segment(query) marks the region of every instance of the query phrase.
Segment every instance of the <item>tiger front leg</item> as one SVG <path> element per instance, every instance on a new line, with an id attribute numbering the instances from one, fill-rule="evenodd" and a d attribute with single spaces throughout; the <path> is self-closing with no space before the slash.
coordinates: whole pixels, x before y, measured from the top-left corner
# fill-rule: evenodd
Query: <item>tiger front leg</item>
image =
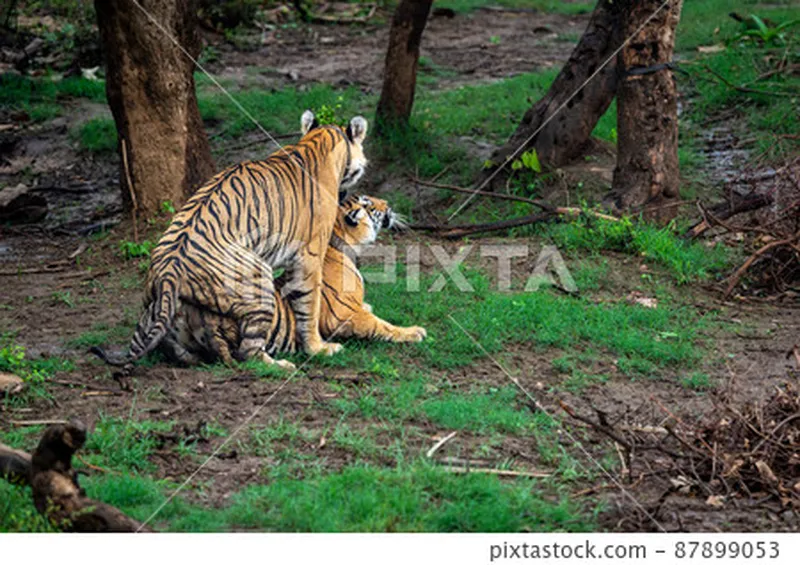
<path id="1" fill-rule="evenodd" d="M 424 328 L 417 326 L 406 327 L 396 326 L 376 316 L 369 311 L 363 309 L 352 316 L 348 326 L 348 335 L 359 338 L 395 342 L 419 342 L 427 337 L 427 332 Z"/>
<path id="2" fill-rule="evenodd" d="M 293 275 L 288 283 L 282 288 L 281 292 L 296 316 L 297 336 L 305 352 L 310 355 L 322 354 L 333 355 L 343 349 L 341 344 L 324 341 L 319 331 L 320 321 L 322 284 L 322 260 L 319 256 L 315 256 L 305 253 L 299 259 L 293 271 Z M 335 331 L 331 335 L 339 335 Z"/>

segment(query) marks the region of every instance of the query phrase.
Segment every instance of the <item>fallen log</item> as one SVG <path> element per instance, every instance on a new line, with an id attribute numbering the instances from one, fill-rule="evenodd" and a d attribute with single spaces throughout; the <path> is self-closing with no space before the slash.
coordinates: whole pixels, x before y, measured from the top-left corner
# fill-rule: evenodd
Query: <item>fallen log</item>
<path id="1" fill-rule="evenodd" d="M 112 506 L 87 498 L 78 481 L 77 474 L 72 467 L 72 457 L 86 442 L 86 428 L 83 423 L 74 420 L 67 423 L 54 425 L 46 429 L 33 456 L 0 444 L 0 474 L 12 483 L 31 486 L 35 508 L 55 527 L 68 532 L 127 532 L 150 531 L 140 523 L 130 518 Z"/>
<path id="2" fill-rule="evenodd" d="M 9 447 L 0 443 L 0 475 L 10 482 L 17 485 L 25 486 L 30 484 L 31 456 L 24 452 Z"/>
<path id="3" fill-rule="evenodd" d="M 730 202 L 724 202 L 707 209 L 707 217 L 705 217 L 699 222 L 690 227 L 683 237 L 690 239 L 696 238 L 709 229 L 717 225 L 714 220 L 718 220 L 724 221 L 734 216 L 739 214 L 756 210 L 769 205 L 773 203 L 773 196 L 764 194 L 752 194 L 740 199 L 735 198 Z"/>

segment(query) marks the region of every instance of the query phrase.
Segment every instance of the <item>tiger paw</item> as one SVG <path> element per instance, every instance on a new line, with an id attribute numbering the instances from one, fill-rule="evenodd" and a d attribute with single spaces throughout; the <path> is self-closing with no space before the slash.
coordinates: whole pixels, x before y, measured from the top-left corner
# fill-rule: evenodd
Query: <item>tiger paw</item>
<path id="1" fill-rule="evenodd" d="M 291 362 L 290 361 L 281 359 L 282 360 L 275 360 L 275 364 L 280 367 L 287 370 L 296 370 L 296 365 Z"/>
<path id="2" fill-rule="evenodd" d="M 406 328 L 402 328 L 402 333 L 398 341 L 411 342 L 420 342 L 427 337 L 427 332 L 424 328 L 417 326 L 414 326 Z"/>
<path id="3" fill-rule="evenodd" d="M 329 342 L 322 342 L 317 350 L 312 354 L 318 354 L 322 355 L 331 356 L 343 350 L 343 346 L 341 344 Z"/>

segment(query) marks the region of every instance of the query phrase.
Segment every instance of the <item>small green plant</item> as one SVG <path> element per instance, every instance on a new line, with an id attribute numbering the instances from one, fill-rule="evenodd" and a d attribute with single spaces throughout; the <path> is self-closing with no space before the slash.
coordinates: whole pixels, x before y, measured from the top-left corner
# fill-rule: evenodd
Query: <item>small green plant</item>
<path id="1" fill-rule="evenodd" d="M 71 132 L 72 137 L 78 139 L 81 148 L 94 153 L 111 153 L 117 148 L 118 138 L 115 124 L 113 120 L 109 118 L 94 118 L 83 123 Z"/>
<path id="2" fill-rule="evenodd" d="M 708 391 L 716 388 L 710 377 L 705 373 L 699 372 L 695 372 L 681 379 L 682 386 L 697 391 Z"/>
<path id="3" fill-rule="evenodd" d="M 768 26 L 760 17 L 754 14 L 751 14 L 744 22 L 748 29 L 740 33 L 738 37 L 755 40 L 764 45 L 785 45 L 787 37 L 786 32 L 792 27 L 800 23 L 800 19 L 792 20 L 783 23 L 772 27 Z"/>
<path id="4" fill-rule="evenodd" d="M 535 148 L 525 152 L 520 155 L 520 158 L 512 162 L 512 170 L 519 170 L 524 169 L 532 171 L 536 173 L 542 173 L 542 168 Z"/>
<path id="5" fill-rule="evenodd" d="M 145 257 L 149 257 L 152 250 L 155 246 L 155 242 L 147 240 L 140 243 L 132 242 L 133 241 L 124 240 L 120 242 L 120 252 L 123 258 L 127 260 L 135 258 Z"/>
<path id="6" fill-rule="evenodd" d="M 52 293 L 51 297 L 55 302 L 59 302 L 64 304 L 70 308 L 74 308 L 75 304 L 72 296 L 71 291 L 56 291 Z"/>
<path id="7" fill-rule="evenodd" d="M 47 384 L 52 375 L 60 371 L 68 371 L 73 369 L 74 365 L 71 361 L 52 357 L 45 357 L 33 360 L 26 359 L 25 348 L 14 343 L 12 334 L 3 334 L 0 338 L 0 371 L 10 372 L 22 378 L 27 386 L 21 395 L 5 399 L 5 402 L 15 405 L 23 405 L 33 399 L 53 400 L 47 389 Z"/>
<path id="8" fill-rule="evenodd" d="M 163 214 L 173 215 L 177 212 L 174 205 L 171 200 L 166 200 L 161 202 L 161 206 L 160 207 Z"/>
<path id="9" fill-rule="evenodd" d="M 492 36 L 491 36 L 489 40 L 490 44 L 495 45 L 499 45 L 501 42 L 501 38 L 498 36 L 494 35 Z"/>
<path id="10" fill-rule="evenodd" d="M 314 113 L 317 120 L 321 125 L 338 125 L 343 127 L 347 125 L 347 120 L 341 114 L 345 97 L 339 95 L 332 106 L 325 104 L 321 105 Z"/>

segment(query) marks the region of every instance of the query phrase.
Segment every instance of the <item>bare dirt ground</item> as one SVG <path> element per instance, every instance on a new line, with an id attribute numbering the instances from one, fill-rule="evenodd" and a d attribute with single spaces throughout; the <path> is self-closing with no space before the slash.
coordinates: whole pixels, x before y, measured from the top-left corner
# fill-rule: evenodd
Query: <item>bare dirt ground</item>
<path id="1" fill-rule="evenodd" d="M 115 157 L 94 158 L 78 151 L 67 137 L 67 126 L 97 109 L 75 105 L 68 117 L 6 135 L 0 160 L 0 178 L 11 184 L 35 181 L 38 190 L 47 197 L 51 212 L 41 224 L 0 228 L 0 283 L 3 287 L 0 331 L 13 331 L 30 356 L 66 356 L 75 359 L 76 370 L 60 375 L 54 389 L 55 403 L 39 402 L 24 408 L 0 412 L 0 426 L 8 427 L 8 420 L 80 417 L 91 427 L 100 415 L 127 417 L 133 404 L 156 420 L 177 420 L 176 433 L 165 436 L 157 457 L 157 478 L 183 479 L 197 467 L 192 459 L 179 457 L 170 447 L 211 419 L 229 430 L 235 428 L 281 385 L 278 380 L 260 380 L 246 374 L 223 374 L 167 366 L 140 367 L 124 387 L 110 377 L 112 372 L 69 342 L 98 324 L 116 325 L 123 318 L 137 318 L 142 294 L 136 261 L 122 262 L 117 255 L 117 242 L 131 236 L 124 220 L 106 239 L 90 239 L 87 234 L 123 221 L 118 190 L 118 171 Z M 441 78 L 438 87 L 493 80 L 558 64 L 568 56 L 572 40 L 582 31 L 587 18 L 508 12 L 479 12 L 470 16 L 431 19 L 422 54 L 441 68 L 452 70 Z M 315 82 L 359 86 L 375 92 L 379 89 L 386 27 L 307 26 L 266 35 L 254 51 L 241 51 L 214 37 L 221 58 L 208 66 L 214 75 L 243 80 L 248 69 L 258 69 L 257 80 L 268 88 Z M 780 383 L 798 381 L 798 369 L 786 354 L 797 344 L 800 322 L 796 303 L 722 302 L 717 291 L 695 288 L 687 292 L 698 309 L 715 313 L 741 330 L 706 336 L 715 351 L 730 358 L 711 377 L 731 385 L 740 399 L 765 399 Z M 560 400 L 581 408 L 592 405 L 631 425 L 659 425 L 666 416 L 654 408 L 654 398 L 688 421 L 697 421 L 716 410 L 708 398 L 669 381 L 616 379 L 591 387 L 579 396 L 551 391 L 561 382 L 548 351 L 518 348 L 506 359 L 526 388 L 535 392 L 546 408 L 558 413 Z M 718 507 L 709 505 L 700 492 L 692 491 L 670 495 L 657 515 L 660 523 L 669 530 L 798 530 L 798 516 L 763 498 Z M 260 419 L 262 425 L 285 413 L 317 430 L 336 421 L 329 405 L 340 393 L 340 387 L 360 387 L 369 377 L 338 369 L 296 377 L 278 394 Z M 197 480 L 208 487 L 203 494 L 189 493 L 209 505 L 221 505 L 244 484 L 266 480 L 260 471 L 272 461 L 239 452 L 234 444 L 224 450 L 201 471 Z M 654 529 L 635 504 L 611 483 L 608 487 L 580 495 L 585 485 L 576 485 L 577 496 L 599 496 L 609 503 L 601 524 L 612 530 Z M 659 457 L 641 455 L 627 489 L 650 511 L 670 485 L 670 467 L 658 473 Z M 447 374 L 454 387 L 480 381 L 508 385 L 507 377 L 487 360 Z M 538 464 L 538 456 L 522 438 L 505 438 L 498 450 L 512 460 Z M 324 458 L 331 469 L 345 466 L 353 453 L 309 443 L 299 449 Z M 597 458 L 609 445 L 605 437 L 577 423 L 569 428 Z M 638 265 L 614 261 L 618 297 L 627 294 L 627 284 Z M 422 423 L 419 433 L 408 439 L 410 448 L 426 449 L 438 431 Z M 580 173 L 589 178 L 610 174 L 608 162 L 579 165 Z M 215 439 L 201 439 L 198 450 L 200 456 L 213 452 Z M 562 436 L 561 443 L 575 453 L 573 437 Z M 472 437 L 466 431 L 460 438 L 469 452 Z M 431 240 L 412 234 L 403 237 L 424 243 Z M 616 367 L 597 367 L 613 374 Z M 68 293 L 70 305 L 61 298 Z"/>

